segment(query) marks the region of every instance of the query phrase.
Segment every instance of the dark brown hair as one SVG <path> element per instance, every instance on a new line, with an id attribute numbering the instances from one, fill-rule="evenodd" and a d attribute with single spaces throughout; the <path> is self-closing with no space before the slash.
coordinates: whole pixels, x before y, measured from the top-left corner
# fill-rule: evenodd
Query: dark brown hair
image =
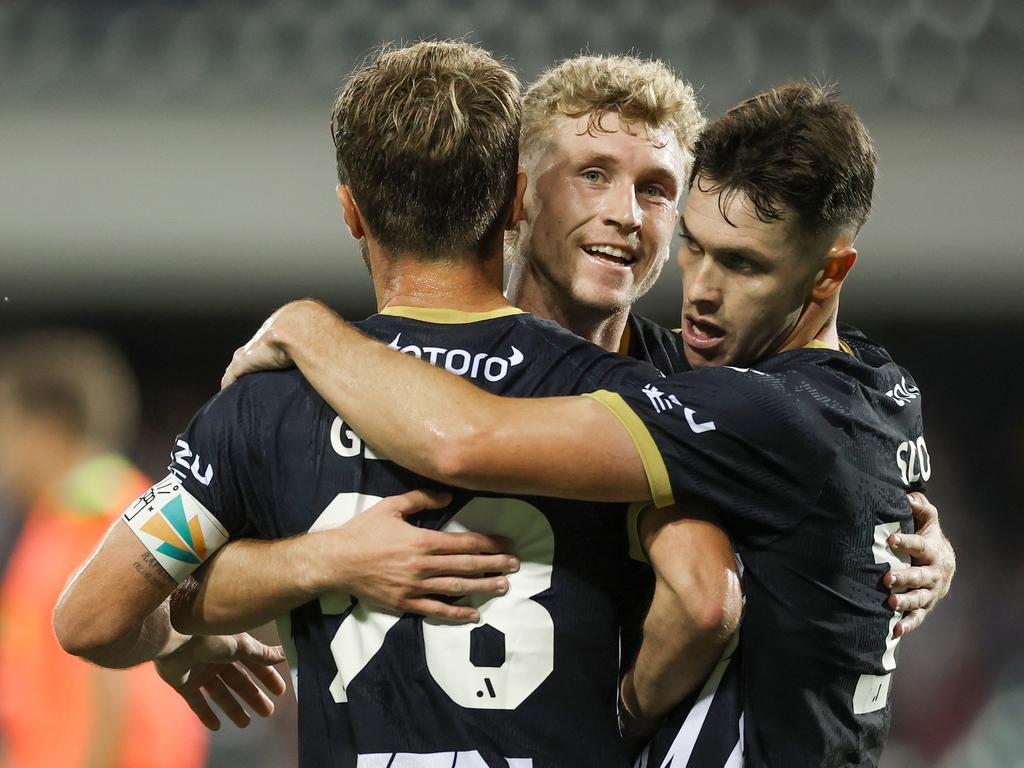
<path id="1" fill-rule="evenodd" d="M 462 251 L 480 252 L 499 237 L 515 191 L 521 117 L 520 84 L 515 75 L 480 48 L 463 42 L 422 42 L 406 48 L 380 51 L 353 73 L 335 102 L 331 125 L 340 183 L 349 185 L 372 236 L 390 251 L 434 258 Z"/>
<path id="2" fill-rule="evenodd" d="M 864 124 L 850 107 L 839 101 L 835 86 L 821 86 L 801 82 L 789 83 L 746 100 L 709 125 L 697 141 L 689 183 L 704 192 L 719 191 L 722 216 L 731 197 L 740 192 L 748 195 L 761 221 L 784 220 L 794 215 L 800 232 L 811 236 L 831 235 L 845 229 L 859 230 L 869 215 L 877 162 L 877 155 Z"/>

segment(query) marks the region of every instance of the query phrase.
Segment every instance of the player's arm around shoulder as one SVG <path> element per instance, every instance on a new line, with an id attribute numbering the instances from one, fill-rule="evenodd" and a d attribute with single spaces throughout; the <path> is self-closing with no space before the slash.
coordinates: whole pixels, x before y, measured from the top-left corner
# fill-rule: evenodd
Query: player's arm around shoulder
<path id="1" fill-rule="evenodd" d="M 352 429 L 398 464 L 436 480 L 467 489 L 604 501 L 637 501 L 651 498 L 643 464 L 625 427 L 608 410 L 592 399 L 581 397 L 519 398 L 495 396 L 452 374 L 368 338 L 320 303 L 307 300 L 286 305 L 269 318 L 246 345 L 238 349 L 222 380 L 223 387 L 252 372 L 296 365 L 314 388 Z"/>
<path id="2" fill-rule="evenodd" d="M 743 601 L 737 565 L 730 540 L 711 515 L 691 507 L 685 515 L 678 506 L 659 509 L 649 507 L 639 517 L 639 537 L 656 576 L 655 593 L 643 626 L 643 640 L 633 667 L 624 677 L 622 693 L 627 736 L 641 737 L 676 704 L 703 681 L 718 660 L 740 623 Z"/>

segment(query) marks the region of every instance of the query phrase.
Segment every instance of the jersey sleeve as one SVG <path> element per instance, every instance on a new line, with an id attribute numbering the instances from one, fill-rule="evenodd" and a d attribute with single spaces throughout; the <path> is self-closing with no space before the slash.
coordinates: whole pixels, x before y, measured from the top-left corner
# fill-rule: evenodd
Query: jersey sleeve
<path id="1" fill-rule="evenodd" d="M 167 476 L 144 493 L 124 514 L 124 519 L 169 574 L 180 582 L 230 539 L 267 533 L 268 519 L 263 501 L 263 438 L 274 413 L 265 409 L 258 375 L 245 378 L 215 396 L 197 412 L 184 432 L 175 439 L 171 452 Z"/>
<path id="2" fill-rule="evenodd" d="M 828 435 L 829 423 L 811 396 L 802 392 L 797 377 L 730 368 L 714 368 L 676 375 L 639 385 L 623 386 L 588 394 L 611 410 L 630 434 L 644 465 L 654 502 L 660 507 L 690 498 L 709 502 L 719 511 L 727 528 L 735 535 L 788 531 L 804 517 L 820 494 L 835 457 L 834 442 Z"/>

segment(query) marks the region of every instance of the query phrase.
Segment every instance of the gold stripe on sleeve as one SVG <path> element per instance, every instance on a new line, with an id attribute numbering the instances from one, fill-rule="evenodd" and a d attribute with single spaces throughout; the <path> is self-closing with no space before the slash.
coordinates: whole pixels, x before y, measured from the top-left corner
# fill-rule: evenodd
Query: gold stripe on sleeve
<path id="1" fill-rule="evenodd" d="M 652 499 L 657 507 L 664 507 L 675 503 L 666 465 L 656 444 L 643 422 L 634 412 L 620 395 L 604 390 L 582 395 L 598 401 L 612 412 L 624 427 L 635 445 L 642 461 L 649 485 Z"/>

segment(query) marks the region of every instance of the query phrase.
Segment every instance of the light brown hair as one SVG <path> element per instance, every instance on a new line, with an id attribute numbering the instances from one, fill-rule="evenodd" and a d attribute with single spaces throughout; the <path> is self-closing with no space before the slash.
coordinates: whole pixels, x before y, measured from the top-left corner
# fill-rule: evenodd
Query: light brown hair
<path id="1" fill-rule="evenodd" d="M 352 74 L 334 104 L 331 125 L 340 183 L 349 186 L 371 233 L 383 247 L 394 252 L 434 258 L 466 251 L 481 253 L 500 236 L 515 192 L 521 112 L 520 83 L 514 74 L 483 50 L 465 42 L 421 42 L 406 48 L 378 52 Z"/>

